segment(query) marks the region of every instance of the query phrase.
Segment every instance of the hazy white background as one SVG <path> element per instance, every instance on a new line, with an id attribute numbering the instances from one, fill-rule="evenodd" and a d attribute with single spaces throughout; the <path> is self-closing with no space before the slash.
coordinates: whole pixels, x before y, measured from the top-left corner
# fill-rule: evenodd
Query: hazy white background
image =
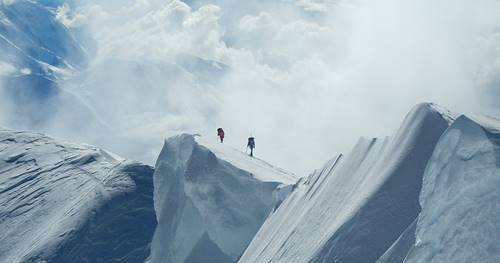
<path id="1" fill-rule="evenodd" d="M 84 45 L 91 55 L 85 70 L 63 84 L 64 88 L 80 97 L 92 108 L 98 121 L 92 124 L 99 127 L 83 133 L 65 124 L 67 119 L 80 119 L 78 115 L 58 116 L 49 130 L 56 135 L 99 144 L 128 157 L 153 162 L 161 146 L 164 137 L 185 131 L 216 137 L 216 128 L 223 127 L 227 134 L 227 143 L 244 150 L 249 134 L 256 137 L 258 157 L 304 176 L 334 155 L 349 150 L 360 136 L 372 137 L 392 134 L 413 105 L 423 101 L 432 101 L 459 112 L 475 112 L 498 115 L 500 91 L 500 2 L 495 0 L 468 1 L 464 0 L 354 0 L 350 1 L 316 0 L 235 1 L 227 0 L 171 1 L 165 0 L 83 1 L 64 4 L 56 10 L 56 18 L 68 27 L 85 32 Z M 188 55 L 206 59 L 209 69 L 204 71 L 197 66 L 189 70 L 179 65 L 179 58 Z"/>

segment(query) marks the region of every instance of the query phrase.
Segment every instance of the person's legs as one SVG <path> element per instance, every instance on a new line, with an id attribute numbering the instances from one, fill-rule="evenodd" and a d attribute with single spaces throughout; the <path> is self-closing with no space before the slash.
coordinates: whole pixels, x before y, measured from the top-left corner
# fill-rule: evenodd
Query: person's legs
<path id="1" fill-rule="evenodd" d="M 224 137 L 222 136 L 220 136 L 220 140 L 222 144 L 223 142 Z"/>
<path id="2" fill-rule="evenodd" d="M 250 147 L 251 152 L 250 150 L 250 156 L 254 157 L 253 156 L 253 149 L 254 148 Z"/>

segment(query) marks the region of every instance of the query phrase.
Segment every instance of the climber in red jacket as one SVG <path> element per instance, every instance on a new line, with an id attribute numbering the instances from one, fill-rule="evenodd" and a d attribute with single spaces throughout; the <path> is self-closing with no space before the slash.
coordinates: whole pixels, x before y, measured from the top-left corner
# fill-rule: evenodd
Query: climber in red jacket
<path id="1" fill-rule="evenodd" d="M 223 143 L 224 137 L 225 134 L 223 129 L 222 128 L 218 128 L 217 131 L 217 135 L 220 139 L 220 142 Z"/>

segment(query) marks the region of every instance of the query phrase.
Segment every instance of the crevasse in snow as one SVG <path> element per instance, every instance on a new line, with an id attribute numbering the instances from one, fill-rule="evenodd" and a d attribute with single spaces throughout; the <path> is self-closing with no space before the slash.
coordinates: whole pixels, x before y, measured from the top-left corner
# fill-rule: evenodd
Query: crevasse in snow
<path id="1" fill-rule="evenodd" d="M 286 195 L 280 192 L 291 190 L 286 185 L 294 183 L 297 178 L 291 174 L 222 144 L 211 144 L 198 137 L 186 134 L 170 138 L 166 141 L 155 168 L 155 206 L 157 214 L 158 224 L 152 244 L 151 261 L 164 263 L 235 262 L 239 257 L 270 212 L 282 201 L 279 197 Z"/>
<path id="2" fill-rule="evenodd" d="M 109 153 L 94 147 L 60 142 L 41 134 L 0 129 L 0 262 L 142 262 L 149 256 L 149 248 L 156 222 L 153 204 L 153 169 L 147 165 L 122 160 Z"/>
<path id="3" fill-rule="evenodd" d="M 399 237 L 415 220 L 420 210 L 418 201 L 423 173 L 436 143 L 454 117 L 432 104 L 419 104 L 411 111 L 395 136 L 383 139 L 361 139 L 349 155 L 336 157 L 327 163 L 323 169 L 317 171 L 308 178 L 298 183 L 293 191 L 273 214 L 268 218 L 244 253 L 239 262 L 284 262 L 288 263 L 317 262 L 375 262 Z"/>

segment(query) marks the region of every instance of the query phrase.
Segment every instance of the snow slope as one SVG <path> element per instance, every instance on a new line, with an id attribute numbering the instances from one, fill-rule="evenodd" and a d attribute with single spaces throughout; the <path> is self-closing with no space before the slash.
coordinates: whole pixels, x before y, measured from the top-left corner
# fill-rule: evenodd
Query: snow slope
<path id="1" fill-rule="evenodd" d="M 237 167 L 250 173 L 257 179 L 264 182 L 280 182 L 289 185 L 296 183 L 298 179 L 296 175 L 274 166 L 256 157 L 251 158 L 245 153 L 221 143 L 215 142 L 212 140 L 207 140 L 203 137 L 197 136 L 195 141 L 199 144 L 211 150 L 218 158 L 228 162 Z"/>
<path id="2" fill-rule="evenodd" d="M 432 104 L 420 104 L 411 111 L 394 137 L 382 139 L 361 139 L 348 156 L 336 156 L 320 170 L 316 171 L 308 178 L 299 182 L 293 191 L 272 215 L 266 221 L 240 259 L 241 263 L 280 262 L 292 263 L 313 262 L 375 262 L 399 237 L 415 220 L 420 210 L 418 200 L 423 172 L 438 139 L 448 126 L 453 116 Z"/>
<path id="3" fill-rule="evenodd" d="M 153 204 L 153 171 L 151 167 L 136 163 L 121 160 L 104 151 L 94 147 L 60 142 L 41 134 L 0 129 L 0 262 L 142 262 L 149 254 L 149 248 L 156 222 Z"/>
<path id="4" fill-rule="evenodd" d="M 436 147 L 425 173 L 420 200 L 422 211 L 418 218 L 416 226 L 416 240 L 404 261 L 408 263 L 419 262 L 479 262 L 490 263 L 499 262 L 500 256 L 500 227 L 498 223 L 500 219 L 500 120 L 489 119 L 482 117 L 472 117 L 460 116 L 443 135 Z"/>
<path id="5" fill-rule="evenodd" d="M 155 202 L 158 224 L 152 244 L 151 262 L 171 263 L 194 262 L 215 263 L 236 262 L 269 213 L 282 201 L 280 197 L 292 188 L 283 186 L 294 182 L 297 178 L 260 160 L 252 158 L 225 145 L 213 145 L 192 135 L 185 134 L 170 138 L 166 141 L 155 168 Z"/>

